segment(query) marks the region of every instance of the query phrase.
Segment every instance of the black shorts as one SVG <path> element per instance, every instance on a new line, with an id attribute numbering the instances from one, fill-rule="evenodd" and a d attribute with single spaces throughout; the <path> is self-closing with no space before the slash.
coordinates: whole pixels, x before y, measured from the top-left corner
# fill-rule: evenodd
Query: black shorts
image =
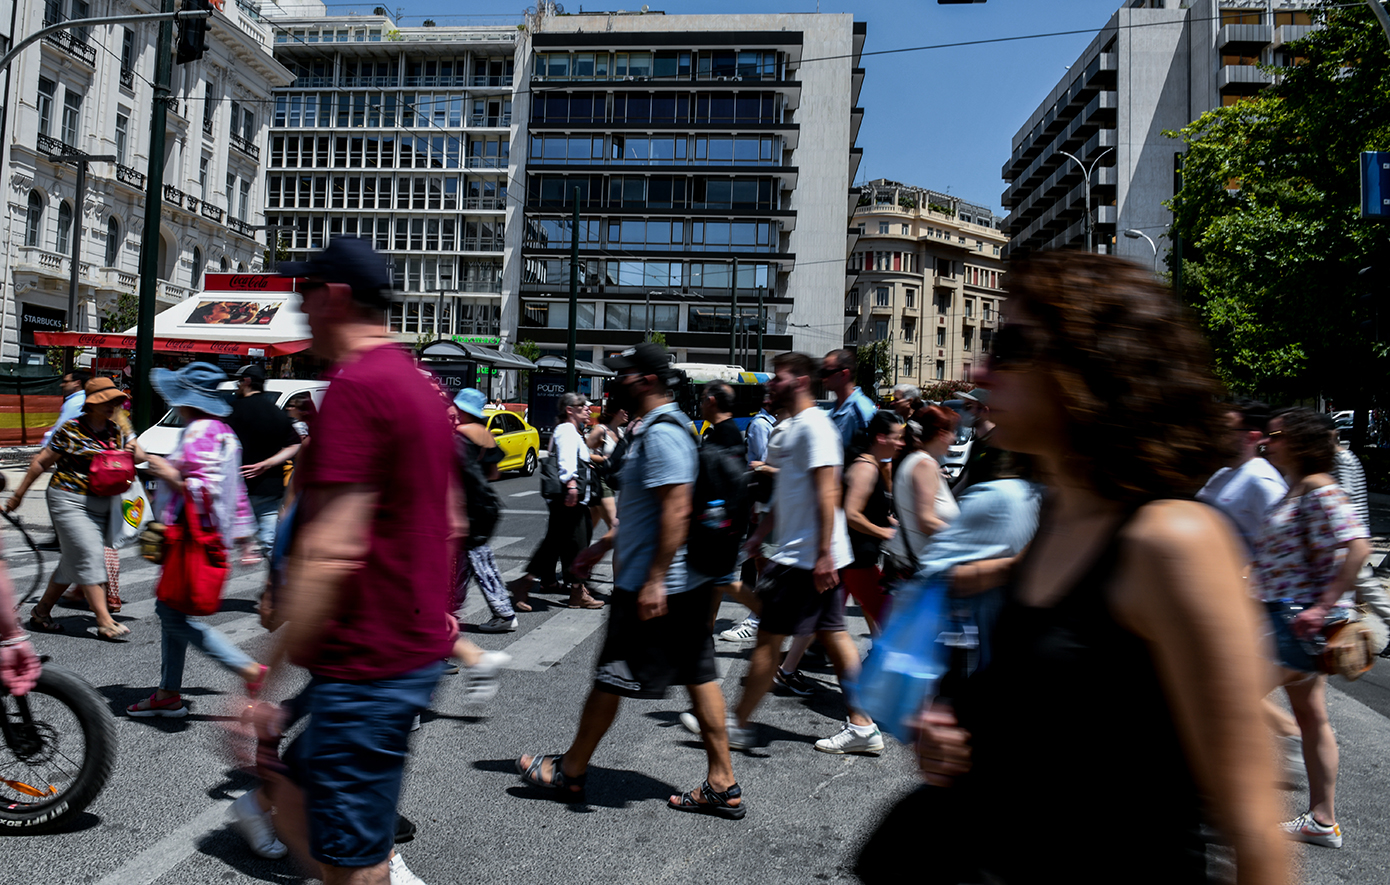
<path id="1" fill-rule="evenodd" d="M 823 593 L 815 589 L 812 571 L 771 562 L 764 570 L 758 580 L 756 592 L 762 603 L 762 608 L 759 626 L 760 631 L 773 635 L 808 635 L 813 633 L 845 631 L 845 592 L 843 584 Z"/>
<path id="2" fill-rule="evenodd" d="M 718 677 L 714 659 L 714 645 L 708 622 L 713 586 L 707 585 L 667 597 L 667 614 L 644 621 L 638 618 L 637 591 L 615 590 L 611 597 L 606 637 L 596 665 L 595 689 L 631 698 L 664 699 L 671 685 L 698 685 L 714 682 Z"/>

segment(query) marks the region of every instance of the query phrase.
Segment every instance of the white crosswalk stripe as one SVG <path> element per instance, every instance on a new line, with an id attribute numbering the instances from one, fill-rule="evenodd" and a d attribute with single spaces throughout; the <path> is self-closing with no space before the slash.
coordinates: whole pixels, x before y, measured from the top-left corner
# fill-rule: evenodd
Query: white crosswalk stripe
<path id="1" fill-rule="evenodd" d="M 529 490 L 510 494 L 509 497 L 516 498 L 528 497 L 539 494 L 539 490 Z"/>

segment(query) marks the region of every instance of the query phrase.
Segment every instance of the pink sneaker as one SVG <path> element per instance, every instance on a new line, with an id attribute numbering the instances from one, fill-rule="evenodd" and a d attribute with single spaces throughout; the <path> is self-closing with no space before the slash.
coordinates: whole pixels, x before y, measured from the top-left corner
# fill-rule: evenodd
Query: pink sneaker
<path id="1" fill-rule="evenodd" d="M 175 718 L 184 718 L 188 712 L 187 706 L 182 702 L 181 697 L 177 695 L 161 700 L 157 699 L 157 694 L 153 694 L 146 699 L 131 705 L 126 708 L 127 715 L 138 718 L 158 717 Z"/>

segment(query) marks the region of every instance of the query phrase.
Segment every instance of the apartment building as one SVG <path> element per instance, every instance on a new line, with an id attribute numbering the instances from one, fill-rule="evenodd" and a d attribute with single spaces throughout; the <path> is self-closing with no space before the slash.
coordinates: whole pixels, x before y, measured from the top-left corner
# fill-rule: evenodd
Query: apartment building
<path id="1" fill-rule="evenodd" d="M 1006 188 L 1001 199 L 1009 214 L 1005 221 L 1011 258 L 1041 249 L 1084 248 L 1086 229 L 1084 207 L 1088 185 L 1094 219 L 1093 236 L 1097 251 L 1124 255 L 1148 264 L 1155 254 L 1142 238 L 1125 238 L 1125 230 L 1138 230 L 1154 240 L 1160 253 L 1168 247 L 1163 237 L 1172 215 L 1162 204 L 1175 193 L 1176 156 L 1182 145 L 1161 132 L 1179 129 L 1212 108 L 1234 102 L 1263 88 L 1272 78 L 1256 64 L 1292 65 L 1287 45 L 1308 32 L 1310 0 L 1131 0 L 1119 8 L 1012 139 L 1012 153 L 1001 169 Z M 1082 166 L 1091 171 L 1088 184 Z"/>
<path id="2" fill-rule="evenodd" d="M 882 179 L 860 186 L 850 232 L 855 236 L 848 261 L 844 346 L 854 347 L 880 341 L 891 341 L 892 380 L 920 386 L 943 380 L 970 380 L 971 372 L 991 346 L 1004 301 L 1002 251 L 1007 239 L 999 229 L 1000 219 L 987 208 L 935 191 Z"/>
<path id="3" fill-rule="evenodd" d="M 266 220 L 280 228 L 281 248 L 297 258 L 322 248 L 330 237 L 347 234 L 369 238 L 392 264 L 397 297 L 388 317 L 389 328 L 404 340 L 460 335 L 476 343 L 500 345 L 506 208 L 517 196 L 512 148 L 519 132 L 512 115 L 516 27 L 398 27 L 382 7 L 373 15 L 328 15 L 323 3 L 309 2 L 275 8 L 274 56 L 293 73 L 293 81 L 275 92 L 266 179 Z"/>
<path id="4" fill-rule="evenodd" d="M 512 145 L 518 199 L 507 204 L 504 324 L 550 353 L 563 353 L 567 339 L 572 219 L 578 192 L 580 293 L 576 317 L 580 359 L 596 360 L 659 331 L 679 361 L 730 363 L 731 335 L 743 333 L 736 358 L 750 368 L 765 368 L 774 352 L 794 349 L 819 354 L 842 345 L 846 196 L 861 154 L 854 144 L 862 114 L 855 106 L 864 73 L 857 67 L 866 29 L 849 15 L 770 14 L 717 16 L 616 13 L 547 14 L 531 15 L 517 49 L 516 113 L 526 124 Z M 742 352 L 763 322 L 764 366 Z"/>
<path id="5" fill-rule="evenodd" d="M 157 24 L 100 25 L 57 33 L 26 49 L 10 68 L 2 157 L 9 183 L 4 256 L 0 261 L 0 362 L 42 363 L 45 354 L 33 344 L 34 331 L 93 331 L 121 292 L 136 292 L 143 235 Z M 199 290 L 205 272 L 260 270 L 264 249 L 254 229 L 261 223 L 262 155 L 270 91 L 289 82 L 290 74 L 271 55 L 271 35 L 254 6 L 238 0 L 213 13 L 205 56 L 199 61 L 174 67 L 172 91 L 167 103 L 167 135 L 159 257 L 158 299 L 163 308 Z M 102 0 L 18 0 L 15 33 L 31 33 L 52 22 L 105 15 L 158 12 L 158 2 L 135 0 L 119 4 Z M 70 159 L 86 154 L 116 156 L 117 162 L 90 162 L 84 194 L 76 193 L 76 167 Z M 68 317 L 69 280 L 74 242 L 80 245 L 77 316 Z"/>

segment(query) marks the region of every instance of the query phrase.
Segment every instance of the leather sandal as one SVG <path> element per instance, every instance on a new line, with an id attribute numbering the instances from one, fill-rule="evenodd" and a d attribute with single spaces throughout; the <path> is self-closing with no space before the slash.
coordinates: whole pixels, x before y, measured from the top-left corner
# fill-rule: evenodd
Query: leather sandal
<path id="1" fill-rule="evenodd" d="M 65 628 L 51 617 L 51 614 L 47 615 L 39 615 L 36 610 L 30 614 L 27 627 L 30 631 L 37 632 L 55 634 L 65 633 Z"/>
<path id="2" fill-rule="evenodd" d="M 523 781 L 529 784 L 543 789 L 556 791 L 558 801 L 571 802 L 583 802 L 587 773 L 575 776 L 566 775 L 562 770 L 563 754 L 552 755 L 534 755 L 529 766 L 523 766 L 519 757 L 516 763 L 517 769 Z M 546 760 L 551 760 L 551 769 L 550 780 L 545 780 L 542 774 L 543 766 Z"/>
<path id="3" fill-rule="evenodd" d="M 677 800 L 668 800 L 668 807 L 683 811 L 714 815 L 733 820 L 742 819 L 746 813 L 745 805 L 741 799 L 741 787 L 736 783 L 724 792 L 715 791 L 707 780 L 698 789 L 700 793 L 700 800 L 695 799 L 693 791 L 682 793 Z M 738 805 L 728 804 L 735 799 L 740 800 Z"/>

